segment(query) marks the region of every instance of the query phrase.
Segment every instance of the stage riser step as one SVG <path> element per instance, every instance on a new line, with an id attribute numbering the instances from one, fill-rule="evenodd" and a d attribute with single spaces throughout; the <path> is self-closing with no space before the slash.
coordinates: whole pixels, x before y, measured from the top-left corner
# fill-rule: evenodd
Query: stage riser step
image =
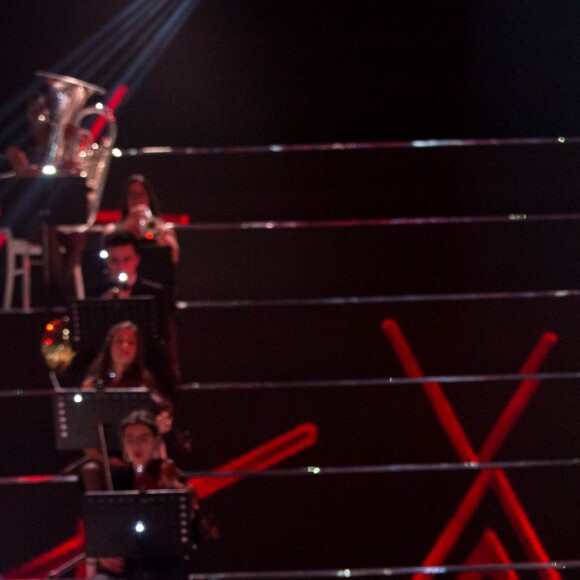
<path id="1" fill-rule="evenodd" d="M 520 368 L 532 346 L 546 330 L 554 332 L 561 338 L 547 361 L 547 369 L 563 371 L 578 371 L 577 335 L 580 330 L 579 302 L 577 298 L 478 300 L 307 306 L 216 308 L 194 308 L 179 312 L 178 325 L 183 378 L 189 381 L 247 381 L 333 379 L 368 377 L 400 376 L 402 369 L 381 329 L 381 321 L 390 318 L 397 320 L 416 352 L 425 372 L 432 375 L 515 372 Z"/>
<path id="2" fill-rule="evenodd" d="M 213 222 L 267 220 L 304 220 L 453 215 L 489 215 L 513 213 L 559 213 L 580 211 L 580 200 L 578 196 L 580 143 L 557 144 L 407 148 L 200 155 L 155 155 L 113 158 L 102 207 L 117 207 L 120 192 L 129 174 L 144 173 L 154 183 L 166 213 L 189 213 L 192 222 Z"/>
<path id="3" fill-rule="evenodd" d="M 500 223 L 346 228 L 331 229 L 206 231 L 181 230 L 178 235 L 182 245 L 182 259 L 177 272 L 177 296 L 185 300 L 289 298 L 303 297 L 513 291 L 570 288 L 578 287 L 580 268 L 574 249 L 580 245 L 580 228 L 575 221 Z"/>
<path id="4" fill-rule="evenodd" d="M 426 373 L 433 375 L 446 374 L 510 373 L 518 370 L 533 345 L 545 331 L 555 332 L 560 338 L 547 362 L 547 369 L 572 372 L 578 369 L 577 338 L 580 327 L 579 297 L 572 296 L 567 298 L 537 298 L 336 304 L 311 305 L 194 307 L 176 312 L 179 349 L 183 379 L 187 382 L 298 380 L 398 376 L 402 374 L 401 366 L 381 330 L 381 322 L 388 318 L 396 319 L 412 344 Z M 48 372 L 40 353 L 40 341 L 44 324 L 57 314 L 38 313 L 0 315 L 0 332 L 9 339 L 5 342 L 0 389 L 32 389 L 50 386 Z"/>
<path id="5" fill-rule="evenodd" d="M 176 272 L 176 297 L 180 300 L 263 299 L 353 296 L 544 290 L 577 288 L 580 280 L 580 266 L 575 251 L 580 245 L 580 226 L 576 220 L 536 221 L 358 227 L 213 230 L 180 229 L 181 259 Z M 85 285 L 89 289 L 101 280 L 103 266 L 95 248 L 89 261 L 85 255 Z M 41 268 L 33 271 L 33 305 L 47 304 L 47 294 L 43 286 Z"/>
<path id="6" fill-rule="evenodd" d="M 24 485 L 0 485 L 0 518 L 2 522 L 0 529 L 0 574 L 5 572 L 39 555 L 48 551 L 73 537 L 77 531 L 77 522 L 81 515 L 81 490 L 78 483 L 41 483 Z M 31 449 L 27 446 L 21 448 L 21 453 L 32 454 L 42 452 L 43 448 Z"/>

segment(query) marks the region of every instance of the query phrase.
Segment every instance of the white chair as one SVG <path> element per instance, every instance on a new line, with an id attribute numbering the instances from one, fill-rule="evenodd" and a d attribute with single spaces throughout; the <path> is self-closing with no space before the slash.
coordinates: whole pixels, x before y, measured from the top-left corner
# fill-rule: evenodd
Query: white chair
<path id="1" fill-rule="evenodd" d="M 31 270 L 33 266 L 47 267 L 43 247 L 37 244 L 32 243 L 27 240 L 13 237 L 10 229 L 0 227 L 0 235 L 3 236 L 6 261 L 3 306 L 5 310 L 10 310 L 13 305 L 15 281 L 18 276 L 22 277 L 21 290 L 21 302 L 23 310 L 29 310 L 31 306 Z M 85 293 L 81 266 L 79 264 L 74 266 L 73 274 L 74 280 L 75 294 L 78 299 L 84 299 Z"/>
<path id="2" fill-rule="evenodd" d="M 31 305 L 31 267 L 38 266 L 44 267 L 44 259 L 42 246 L 34 244 L 26 240 L 12 237 L 10 229 L 2 229 L 0 232 L 4 239 L 4 245 L 6 260 L 3 306 L 5 310 L 11 310 L 14 296 L 15 279 L 20 276 L 22 280 L 21 288 L 22 308 L 28 310 Z"/>

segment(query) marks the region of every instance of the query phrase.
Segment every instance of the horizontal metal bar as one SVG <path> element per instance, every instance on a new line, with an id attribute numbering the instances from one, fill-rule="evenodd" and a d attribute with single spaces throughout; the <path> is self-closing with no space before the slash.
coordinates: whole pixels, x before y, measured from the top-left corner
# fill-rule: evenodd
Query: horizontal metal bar
<path id="1" fill-rule="evenodd" d="M 532 469 L 562 467 L 580 467 L 580 458 L 564 458 L 562 459 L 534 460 L 516 460 L 481 462 L 451 462 L 429 463 L 410 463 L 375 465 L 349 466 L 312 466 L 293 468 L 275 468 L 258 471 L 195 471 L 184 473 L 188 477 L 207 477 L 218 478 L 241 477 L 291 477 L 336 475 L 360 475 L 394 473 L 469 471 L 479 471 L 491 469 Z"/>
<path id="2" fill-rule="evenodd" d="M 552 299 L 575 298 L 580 297 L 580 290 L 574 289 L 502 292 L 462 293 L 436 294 L 419 294 L 343 297 L 320 297 L 306 298 L 227 300 L 206 300 L 176 301 L 177 309 L 212 308 L 267 307 L 338 305 L 347 305 L 397 303 L 465 301 L 488 300 L 541 299 L 545 298 Z"/>
<path id="3" fill-rule="evenodd" d="M 248 221 L 242 222 L 201 222 L 184 225 L 172 224 L 173 229 L 183 231 L 260 230 L 315 229 L 336 229 L 395 226 L 442 225 L 466 224 L 505 223 L 538 222 L 574 221 L 580 220 L 580 214 L 576 213 L 541 214 L 512 213 L 500 215 L 472 216 L 435 216 L 336 220 L 315 220 L 311 221 L 285 220 Z M 96 232 L 99 226 L 94 226 Z"/>
<path id="4" fill-rule="evenodd" d="M 494 383 L 519 381 L 527 379 L 547 381 L 580 379 L 580 371 L 570 371 L 566 372 L 524 373 L 483 374 L 463 375 L 433 375 L 421 377 L 391 377 L 315 380 L 283 381 L 260 381 L 203 383 L 199 382 L 185 383 L 178 386 L 177 390 L 184 392 L 193 391 L 277 389 L 300 388 L 322 388 L 369 387 L 403 385 L 422 385 L 426 383 L 456 384 L 471 383 Z M 48 396 L 65 393 L 82 393 L 79 386 L 78 390 L 74 388 L 61 389 L 57 391 L 53 389 L 38 389 L 28 390 L 20 388 L 0 390 L 0 398 L 22 398 Z M 140 388 L 124 390 L 142 392 Z"/>
<path id="5" fill-rule="evenodd" d="M 0 485 L 27 485 L 50 484 L 71 483 L 75 483 L 79 481 L 78 476 L 74 475 L 26 475 L 24 476 L 12 476 L 0 477 Z"/>
<path id="6" fill-rule="evenodd" d="M 561 560 L 548 562 L 521 562 L 505 564 L 452 565 L 424 566 L 379 567 L 371 568 L 350 568 L 307 570 L 269 571 L 231 572 L 200 574 L 192 574 L 188 575 L 188 580 L 221 580 L 270 579 L 274 580 L 288 578 L 347 578 L 404 576 L 418 574 L 457 574 L 462 572 L 487 573 L 513 570 L 521 572 L 529 571 L 556 570 L 570 570 L 580 568 L 580 560 Z"/>
<path id="7" fill-rule="evenodd" d="M 283 381 L 255 382 L 239 382 L 193 383 L 180 385 L 177 390 L 186 391 L 227 390 L 248 390 L 298 388 L 327 388 L 350 387 L 365 387 L 403 385 L 422 385 L 426 383 L 441 383 L 450 384 L 519 381 L 526 379 L 548 380 L 573 380 L 580 379 L 580 372 L 575 371 L 571 372 L 534 373 L 522 374 L 517 373 L 499 374 L 459 375 L 439 375 L 419 377 L 392 377 L 324 380 Z"/>
<path id="8" fill-rule="evenodd" d="M 448 472 L 455 471 L 479 471 L 491 469 L 542 469 L 558 467 L 580 467 L 580 458 L 560 458 L 544 460 L 516 460 L 481 462 L 406 463 L 396 464 L 349 466 L 311 466 L 292 468 L 275 468 L 251 471 L 245 470 L 228 471 L 200 470 L 183 472 L 187 478 L 265 478 L 273 478 L 315 476 L 367 475 L 377 474 L 398 473 Z M 0 477 L 0 485 L 30 485 L 64 483 L 78 483 L 78 475 L 24 475 Z"/>
<path id="9" fill-rule="evenodd" d="M 498 138 L 476 139 L 439 139 L 400 141 L 366 142 L 348 142 L 301 144 L 277 144 L 246 146 L 185 147 L 157 146 L 152 147 L 117 149 L 116 156 L 127 156 L 132 157 L 156 155 L 182 155 L 186 156 L 199 155 L 274 153 L 339 151 L 429 148 L 456 147 L 485 147 L 555 145 L 576 144 L 580 142 L 580 137 L 561 137 L 529 138 Z"/>
<path id="10" fill-rule="evenodd" d="M 83 389 L 79 386 L 78 388 L 40 389 L 34 389 L 28 390 L 20 388 L 9 390 L 0 390 L 0 398 L 4 397 L 7 398 L 14 397 L 18 398 L 37 397 L 42 397 L 66 394 L 85 394 L 88 392 L 96 392 L 92 389 Z M 125 387 L 121 389 L 115 389 L 116 392 L 123 393 L 143 393 L 149 391 L 144 387 Z"/>
<path id="11" fill-rule="evenodd" d="M 321 306 L 379 304 L 429 302 L 441 302 L 491 300 L 548 299 L 563 299 L 580 297 L 580 289 L 555 289 L 551 290 L 499 292 L 420 294 L 361 296 L 316 297 L 306 298 L 260 299 L 204 300 L 176 300 L 176 308 L 180 310 L 214 308 L 233 308 L 307 306 Z M 54 307 L 52 313 L 65 315 L 68 311 L 63 307 Z M 10 316 L 22 309 L 14 309 L 7 313 L 0 312 L 0 316 Z M 26 312 L 46 312 L 46 307 L 32 309 Z"/>

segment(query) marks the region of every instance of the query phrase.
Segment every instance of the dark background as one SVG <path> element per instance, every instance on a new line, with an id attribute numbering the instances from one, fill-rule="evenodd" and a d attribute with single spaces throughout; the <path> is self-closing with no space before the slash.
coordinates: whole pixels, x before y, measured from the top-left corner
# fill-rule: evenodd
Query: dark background
<path id="1" fill-rule="evenodd" d="M 580 8 L 574 0 L 545 3 L 541 0 L 441 1 L 436 3 L 419 0 L 397 1 L 364 0 L 360 3 L 339 1 L 201 0 L 141 85 L 134 88 L 120 110 L 120 146 L 173 145 L 233 145 L 458 138 L 577 135 L 580 121 L 577 104 L 580 88 L 578 29 L 580 22 Z M 71 74 L 72 66 L 54 70 L 54 66 L 130 2 L 123 0 L 106 0 L 90 3 L 65 0 L 50 8 L 43 2 L 8 2 L 3 3 L 0 102 L 5 102 L 32 80 L 35 69 Z M 120 35 L 109 35 L 85 60 L 94 61 L 99 51 L 115 45 Z M 94 71 L 82 80 L 100 84 L 107 75 Z M 140 28 L 136 26 L 130 32 L 138 42 Z"/>
<path id="2" fill-rule="evenodd" d="M 555 331 L 560 339 L 543 368 L 552 372 L 578 370 L 578 296 L 437 300 L 453 293 L 575 290 L 578 286 L 579 145 L 560 144 L 346 150 L 142 156 L 113 159 L 103 206 L 114 207 L 123 180 L 135 170 L 146 174 L 156 185 L 166 212 L 187 212 L 194 224 L 262 220 L 339 220 L 429 216 L 490 216 L 559 214 L 563 219 L 444 224 L 268 229 L 179 229 L 183 254 L 177 273 L 177 297 L 188 304 L 176 314 L 185 382 L 353 379 L 404 375 L 379 326 L 384 318 L 399 321 L 426 374 L 516 373 L 542 332 Z M 580 56 L 580 4 L 574 1 L 360 1 L 201 0 L 160 58 L 135 86 L 118 111 L 119 147 L 169 146 L 226 147 L 276 144 L 579 136 Z M 412 565 L 421 563 L 476 475 L 450 472 L 314 478 L 248 479 L 215 495 L 205 504 L 220 526 L 223 540 L 204 549 L 202 569 L 219 571 Z M 307 420 L 317 424 L 319 443 L 284 464 L 288 466 L 445 461 L 457 459 L 419 386 L 291 389 L 186 391 L 179 394 L 178 422 L 194 434 L 194 453 L 177 459 L 187 469 L 214 467 Z M 55 65 L 130 3 L 119 1 L 4 2 L 0 58 L 0 148 L 14 139 L 3 127 L 21 119 L 35 69 L 73 74 Z M 0 571 L 14 566 L 72 535 L 78 510 L 78 487 L 2 487 L 2 526 Z M 578 456 L 577 380 L 546 380 L 498 455 L 503 460 Z M 508 475 L 551 558 L 578 558 L 578 469 L 512 470 Z M 54 473 L 78 455 L 53 450 L 50 397 L 30 395 L 0 399 L 4 432 L 1 442 L 2 475 Z M 42 324 L 55 314 L 41 309 L 33 313 L 11 312 L 0 316 L 3 341 L 1 388 L 27 390 L 50 387 L 38 349 Z M 479 447 L 516 387 L 516 381 L 451 385 L 444 387 L 475 448 Z M 513 561 L 528 560 L 496 496 L 489 492 L 447 562 L 463 562 L 487 526 L 495 529 Z M 102 81 L 124 54 L 113 52 L 104 69 L 80 78 L 114 89 Z M 317 298 L 390 296 L 374 303 L 347 301 L 321 305 Z M 118 38 L 108 37 L 84 59 L 85 65 L 116 44 Z M 288 299 L 313 300 L 308 305 L 275 301 Z M 144 37 L 140 27 L 134 26 L 135 43 Z M 35 286 L 35 303 L 42 299 L 42 286 Z M 167 0 L 168 10 L 182 3 Z"/>

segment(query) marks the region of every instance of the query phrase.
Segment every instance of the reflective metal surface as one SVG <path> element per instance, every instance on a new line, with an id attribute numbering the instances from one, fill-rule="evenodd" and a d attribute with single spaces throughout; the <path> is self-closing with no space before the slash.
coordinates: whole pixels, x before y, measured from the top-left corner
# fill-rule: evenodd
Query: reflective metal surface
<path id="1" fill-rule="evenodd" d="M 41 341 L 41 354 L 48 368 L 57 373 L 65 371 L 70 365 L 76 354 L 72 347 L 72 343 L 68 317 L 63 317 L 50 321 L 45 325 Z"/>
<path id="2" fill-rule="evenodd" d="M 101 105 L 84 108 L 88 100 L 96 94 L 106 94 L 105 89 L 77 79 L 47 72 L 39 71 L 37 75 L 45 80 L 47 85 L 46 110 L 32 115 L 50 125 L 44 156 L 40 163 L 40 171 L 45 174 L 66 176 L 71 175 L 79 175 L 86 178 L 86 183 L 90 191 L 87 195 L 88 217 L 87 223 L 59 228 L 66 232 L 84 230 L 94 223 L 100 204 L 114 144 L 117 136 L 116 120 L 111 110 Z M 81 126 L 84 119 L 95 115 L 104 118 L 107 124 L 107 132 L 100 138 Z"/>

